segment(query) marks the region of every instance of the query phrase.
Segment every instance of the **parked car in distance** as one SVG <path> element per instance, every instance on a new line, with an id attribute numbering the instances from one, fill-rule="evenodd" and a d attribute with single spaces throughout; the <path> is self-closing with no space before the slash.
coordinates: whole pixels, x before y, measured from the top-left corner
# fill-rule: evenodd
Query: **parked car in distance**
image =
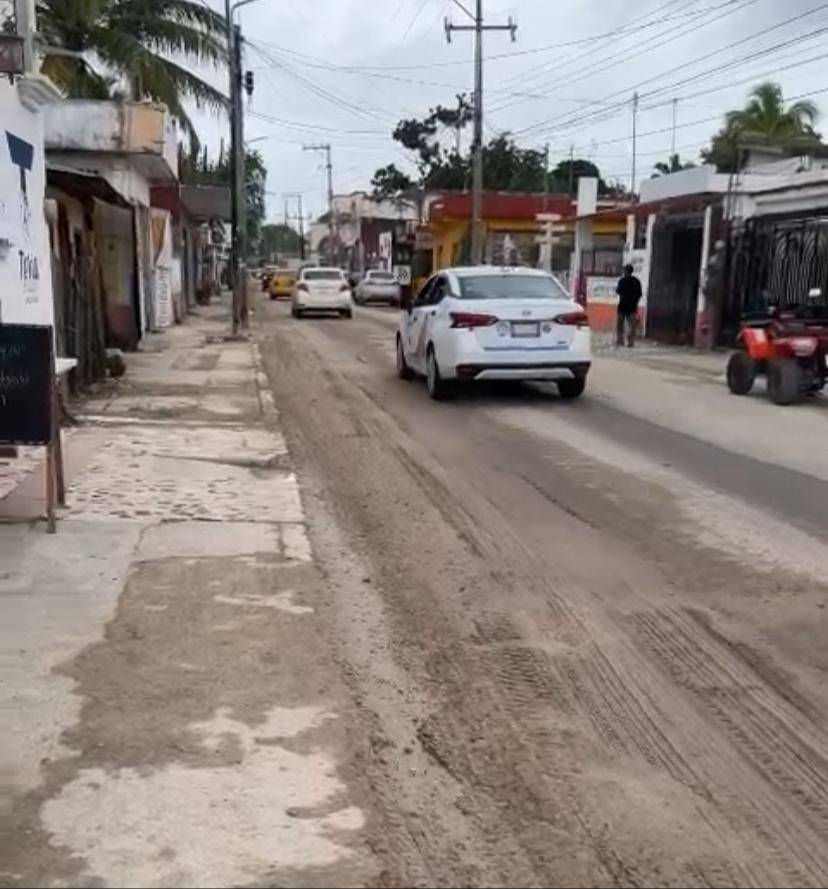
<path id="1" fill-rule="evenodd" d="M 281 297 L 290 298 L 297 281 L 297 273 L 289 269 L 280 268 L 275 270 L 270 277 L 269 286 L 269 294 L 271 299 L 274 300 Z"/>
<path id="2" fill-rule="evenodd" d="M 351 287 L 344 272 L 340 268 L 330 267 L 311 267 L 302 269 L 293 291 L 292 300 L 292 315 L 298 318 L 310 312 L 335 312 L 343 317 L 351 318 L 353 313 L 353 301 Z"/>
<path id="3" fill-rule="evenodd" d="M 357 285 L 355 292 L 355 299 L 358 304 L 381 303 L 399 306 L 401 298 L 401 289 L 392 273 L 384 270 L 369 270 L 362 281 Z"/>
<path id="4" fill-rule="evenodd" d="M 432 276 L 402 315 L 396 338 L 397 369 L 400 378 L 409 379 L 417 374 L 426 376 L 429 394 L 436 399 L 446 397 L 457 384 L 479 380 L 553 381 L 564 399 L 578 398 L 584 391 L 591 362 L 591 336 L 585 311 L 573 301 L 555 278 L 546 272 L 522 268 L 484 266 L 446 269 Z"/>

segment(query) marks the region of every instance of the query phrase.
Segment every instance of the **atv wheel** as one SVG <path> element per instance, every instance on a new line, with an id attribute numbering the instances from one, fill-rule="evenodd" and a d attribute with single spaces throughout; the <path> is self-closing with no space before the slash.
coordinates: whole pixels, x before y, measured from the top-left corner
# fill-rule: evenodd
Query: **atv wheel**
<path id="1" fill-rule="evenodd" d="M 768 392 L 773 403 L 781 406 L 793 404 L 802 398 L 803 390 L 802 372 L 797 362 L 791 359 L 775 359 L 768 363 Z"/>
<path id="2" fill-rule="evenodd" d="M 756 365 L 754 361 L 746 351 L 737 351 L 732 354 L 727 364 L 727 383 L 730 390 L 735 395 L 744 396 L 750 393 L 753 387 L 756 376 Z"/>

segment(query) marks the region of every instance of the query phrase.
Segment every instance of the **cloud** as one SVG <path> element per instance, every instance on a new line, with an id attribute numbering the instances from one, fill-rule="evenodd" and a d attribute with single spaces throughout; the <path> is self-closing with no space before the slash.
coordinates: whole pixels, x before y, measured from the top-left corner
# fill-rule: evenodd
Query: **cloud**
<path id="1" fill-rule="evenodd" d="M 824 37 L 817 32 L 828 25 L 828 9 L 807 0 L 678 0 L 647 3 L 645 11 L 618 0 L 590 0 L 552 5 L 546 0 L 486 0 L 486 19 L 497 23 L 511 14 L 518 22 L 518 41 L 512 45 L 504 32 L 485 36 L 487 134 L 509 129 L 528 147 L 549 142 L 553 159 L 567 155 L 572 144 L 577 154 L 595 160 L 608 178 L 628 178 L 631 165 L 631 97 L 638 84 L 642 97 L 638 125 L 639 172 L 648 176 L 651 164 L 670 153 L 673 98 L 678 97 L 676 145 L 682 156 L 695 160 L 726 110 L 742 103 L 753 82 L 777 78 L 790 96 L 828 89 L 828 61 L 804 61 L 819 55 Z M 448 45 L 441 26 L 445 15 L 459 23 L 464 15 L 451 0 L 315 0 L 312 6 L 304 0 L 261 1 L 242 10 L 244 34 L 253 44 L 246 54 L 246 64 L 256 69 L 257 89 L 246 123 L 248 137 L 269 136 L 257 145 L 268 163 L 271 219 L 282 214 L 282 192 L 304 191 L 307 206 L 316 214 L 325 206 L 324 174 L 317 156 L 302 152 L 302 141 L 329 141 L 333 147 L 337 191 L 367 187 L 374 169 L 392 161 L 405 167 L 405 154 L 389 137 L 397 118 L 421 114 L 437 103 L 447 103 L 472 84 L 472 34 L 456 34 Z M 214 118 L 204 124 L 208 141 L 217 144 L 221 130 Z M 694 80 L 688 79 L 754 52 L 758 55 Z M 812 10 L 811 14 L 761 35 L 761 31 Z M 785 40 L 802 41 L 770 51 Z"/>

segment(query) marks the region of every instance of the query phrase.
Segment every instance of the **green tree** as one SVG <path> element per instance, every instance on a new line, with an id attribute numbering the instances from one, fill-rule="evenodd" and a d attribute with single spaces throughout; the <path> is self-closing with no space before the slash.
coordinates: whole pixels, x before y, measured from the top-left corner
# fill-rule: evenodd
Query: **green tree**
<path id="1" fill-rule="evenodd" d="M 818 118 L 818 110 L 815 104 L 809 101 L 798 101 L 786 106 L 781 86 L 772 82 L 764 82 L 753 89 L 744 108 L 728 112 L 723 126 L 713 137 L 710 147 L 701 153 L 706 163 L 714 164 L 722 172 L 731 172 L 739 170 L 744 162 L 745 148 L 751 145 L 778 146 L 789 150 L 805 149 L 821 143 L 821 135 L 813 128 Z"/>
<path id="2" fill-rule="evenodd" d="M 266 224 L 261 227 L 261 254 L 266 261 L 271 261 L 277 257 L 290 256 L 298 256 L 301 251 L 301 239 L 299 233 L 292 227 L 282 223 L 277 224 Z"/>
<path id="3" fill-rule="evenodd" d="M 374 175 L 371 182 L 374 196 L 379 199 L 388 199 L 409 191 L 415 187 L 415 183 L 407 174 L 400 170 L 395 164 L 392 163 L 377 170 Z"/>
<path id="4" fill-rule="evenodd" d="M 245 211 L 247 251 L 250 256 L 258 254 L 261 244 L 261 230 L 265 215 L 265 203 L 267 170 L 261 154 L 257 151 L 245 150 L 245 194 L 246 198 Z M 206 150 L 201 154 L 193 151 L 189 157 L 179 156 L 179 176 L 182 183 L 197 185 L 221 185 L 232 188 L 232 169 L 229 155 L 225 155 L 222 148 L 218 160 L 214 163 L 210 161 Z"/>
<path id="5" fill-rule="evenodd" d="M 654 164 L 654 169 L 653 178 L 657 177 L 661 175 L 666 175 L 694 167 L 695 165 L 691 162 L 682 162 L 680 158 L 679 154 L 675 153 L 670 155 L 667 162 L 658 162 Z"/>
<path id="6" fill-rule="evenodd" d="M 195 135 L 184 105 L 185 100 L 193 100 L 197 106 L 225 108 L 226 97 L 187 67 L 186 63 L 224 65 L 227 59 L 224 18 L 196 0 L 37 0 L 37 22 L 44 53 L 43 71 L 68 97 L 91 98 L 109 98 L 119 90 L 135 99 L 150 99 L 164 103 L 190 134 Z"/>
<path id="7" fill-rule="evenodd" d="M 522 149 L 506 134 L 493 138 L 483 149 L 483 169 L 484 189 L 495 190 L 525 192 L 541 192 L 545 190 L 547 177 L 545 152 L 532 149 Z"/>
<path id="8" fill-rule="evenodd" d="M 604 196 L 608 194 L 608 186 L 602 177 L 599 168 L 591 161 L 580 158 L 561 160 L 552 171 L 550 190 L 573 195 L 577 194 L 577 185 L 578 179 L 584 177 L 597 178 L 599 195 Z"/>

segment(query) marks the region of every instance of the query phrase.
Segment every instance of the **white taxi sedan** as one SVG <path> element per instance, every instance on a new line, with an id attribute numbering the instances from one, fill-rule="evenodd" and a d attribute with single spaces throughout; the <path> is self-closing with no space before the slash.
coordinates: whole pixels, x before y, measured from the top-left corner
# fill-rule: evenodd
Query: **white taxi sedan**
<path id="1" fill-rule="evenodd" d="M 552 275 L 534 269 L 483 266 L 445 269 L 431 277 L 402 316 L 396 343 L 398 375 L 406 380 L 417 374 L 426 376 L 429 393 L 435 400 L 446 396 L 455 383 L 480 380 L 554 381 L 562 398 L 573 399 L 583 394 L 591 362 L 591 336 L 585 311 L 575 303 Z"/>
<path id="2" fill-rule="evenodd" d="M 302 270 L 293 290 L 292 299 L 292 315 L 298 318 L 309 312 L 335 312 L 346 318 L 351 318 L 353 313 L 353 302 L 350 284 L 343 270 L 333 267 L 309 267 Z"/>

